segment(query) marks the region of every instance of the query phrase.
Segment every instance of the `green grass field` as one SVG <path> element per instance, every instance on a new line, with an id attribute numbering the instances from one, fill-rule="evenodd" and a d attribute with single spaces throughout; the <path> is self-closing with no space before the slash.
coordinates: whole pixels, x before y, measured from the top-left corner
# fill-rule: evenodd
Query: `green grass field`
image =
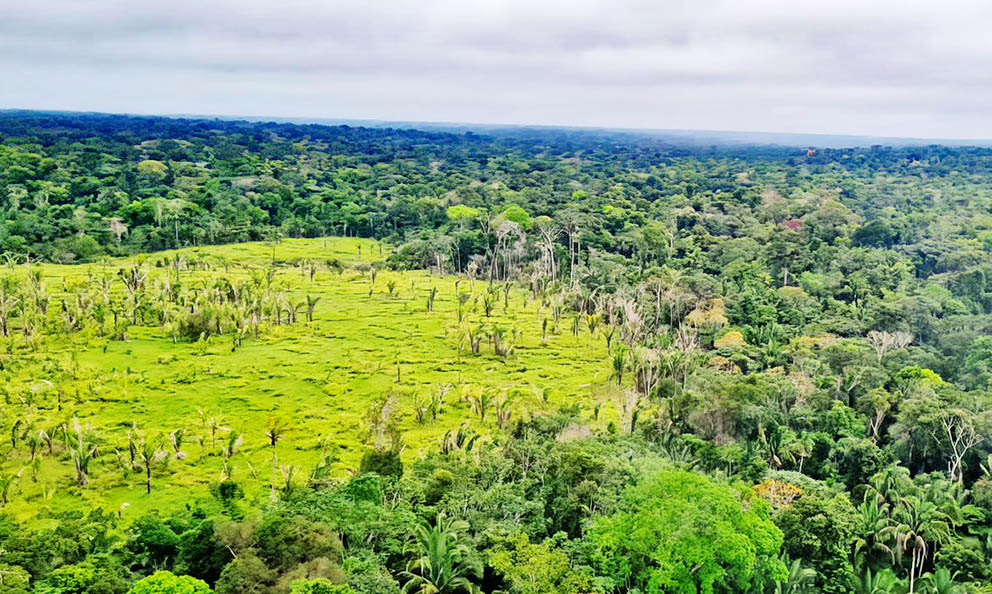
<path id="1" fill-rule="evenodd" d="M 11 345 L 1 357 L 3 430 L 9 437 L 17 418 L 35 431 L 76 418 L 103 442 L 86 486 L 76 487 L 71 459 L 65 451 L 40 449 L 41 466 L 32 468 L 30 451 L 22 444 L 2 463 L 2 473 L 22 473 L 11 489 L 6 511 L 26 520 L 45 507 L 70 507 L 83 501 L 130 515 L 182 505 L 192 495 L 207 495 L 209 485 L 219 480 L 225 462 L 219 452 L 228 432 L 219 430 L 214 446 L 200 415 L 222 419 L 222 425 L 243 435 L 242 451 L 231 459 L 234 478 L 242 483 L 251 498 L 267 495 L 272 469 L 265 431 L 269 420 L 276 417 L 288 427 L 278 446 L 279 465 L 294 465 L 302 481 L 324 454 L 337 454 L 336 475 L 356 470 L 367 445 L 369 406 L 391 389 L 400 394 L 395 416 L 403 433 L 406 464 L 439 445 L 446 431 L 465 425 L 485 436 L 497 426 L 491 410 L 483 424 L 462 395 L 481 390 L 514 395 L 513 418 L 581 402 L 584 416 L 592 422 L 596 402 L 603 409 L 595 423 L 602 424 L 617 416 L 608 385 L 610 367 L 604 338 L 591 335 L 584 322 L 578 336 L 573 335 L 571 318 L 562 317 L 559 331 L 542 340 L 542 321 L 552 314 L 520 289 L 513 289 L 506 309 L 501 297 L 492 317 L 519 332 L 513 356 L 498 358 L 485 345 L 478 357 L 459 349 L 456 291 L 480 296 L 486 286 L 483 281 L 433 276 L 426 272 L 379 271 L 371 294 L 367 263 L 384 259 L 385 249 L 370 240 L 330 238 L 185 249 L 180 255 L 188 261 L 211 261 L 213 270 L 194 268 L 180 272 L 184 287 L 207 286 L 219 274 L 242 279 L 275 260 L 279 268 L 274 282 L 299 299 L 305 294 L 319 295 L 313 322 L 266 327 L 259 338 L 247 340 L 233 353 L 231 338 L 217 335 L 206 342 L 176 342 L 159 327 L 131 328 L 127 342 L 108 340 L 91 329 L 69 335 L 48 333 L 36 353 Z M 117 459 L 127 451 L 127 433 L 133 422 L 146 435 L 158 435 L 186 427 L 185 459 L 172 458 L 155 472 L 152 495 L 145 495 L 142 475 L 123 470 Z M 54 305 L 76 287 L 138 261 L 151 269 L 151 280 L 168 278 L 172 269 L 157 265 L 176 256 L 172 251 L 132 259 L 81 265 L 37 265 Z M 450 383 L 446 408 L 436 421 L 417 422 L 414 399 Z M 312 280 L 291 262 L 302 258 L 343 263 L 343 270 L 320 267 Z M 466 321 L 484 317 L 474 297 L 464 307 Z M 54 380 L 52 368 L 74 368 L 71 380 Z M 427 312 L 427 297 L 433 287 L 438 290 L 433 312 Z M 26 275 L 23 265 L 0 274 Z M 58 392 L 62 391 L 62 412 L 58 411 Z M 123 290 L 118 279 L 113 290 Z"/>

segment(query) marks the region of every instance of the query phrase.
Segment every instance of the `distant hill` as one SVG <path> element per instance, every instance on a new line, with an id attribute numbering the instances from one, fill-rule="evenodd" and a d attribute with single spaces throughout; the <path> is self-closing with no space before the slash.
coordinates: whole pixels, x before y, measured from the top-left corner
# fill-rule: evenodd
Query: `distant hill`
<path id="1" fill-rule="evenodd" d="M 992 147 L 992 139 L 938 139 L 775 132 L 702 130 L 666 129 L 638 129 L 564 126 L 514 125 L 443 122 L 397 121 L 366 119 L 287 117 L 249 116 L 223 116 L 196 114 L 173 114 L 165 117 L 234 120 L 341 126 L 345 125 L 375 128 L 401 128 L 462 133 L 469 132 L 498 136 L 539 136 L 543 133 L 575 133 L 583 135 L 623 136 L 644 138 L 682 146 L 766 146 L 832 148 L 864 148 L 878 145 L 896 147 L 939 145 L 959 147 L 971 146 Z"/>

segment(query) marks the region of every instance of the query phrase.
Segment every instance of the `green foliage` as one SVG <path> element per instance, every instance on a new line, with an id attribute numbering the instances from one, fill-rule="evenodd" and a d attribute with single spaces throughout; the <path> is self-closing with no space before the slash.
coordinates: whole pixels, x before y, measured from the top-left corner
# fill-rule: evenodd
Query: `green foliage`
<path id="1" fill-rule="evenodd" d="M 136 519 L 128 529 L 128 548 L 134 559 L 136 567 L 140 569 L 149 569 L 162 567 L 176 559 L 179 550 L 180 538 L 171 527 L 158 517 L 149 515 Z"/>
<path id="2" fill-rule="evenodd" d="M 591 581 L 589 576 L 573 567 L 570 558 L 563 548 L 568 539 L 561 532 L 539 544 L 531 544 L 525 534 L 518 533 L 508 538 L 505 544 L 489 552 L 489 565 L 503 576 L 510 586 L 510 592 L 514 594 L 579 594 L 591 591 Z"/>
<path id="3" fill-rule="evenodd" d="M 449 594 L 459 592 L 471 594 L 478 591 L 478 586 L 472 581 L 481 578 L 482 571 L 474 552 L 469 545 L 466 535 L 469 525 L 463 521 L 447 517 L 442 513 L 437 516 L 434 525 L 423 522 L 417 525 L 409 549 L 413 556 L 402 575 L 406 580 L 403 591 L 418 594 Z"/>
<path id="4" fill-rule="evenodd" d="M 806 494 L 789 507 L 781 510 L 774 519 L 784 535 L 783 549 L 791 558 L 801 558 L 818 573 L 816 583 L 822 592 L 845 592 L 846 585 L 854 575 L 850 555 L 855 541 L 857 513 L 847 494 L 841 494 L 831 497 Z"/>
<path id="5" fill-rule="evenodd" d="M 381 449 L 372 448 L 367 451 L 362 458 L 360 468 L 361 473 L 372 473 L 387 477 L 392 477 L 397 478 L 401 476 L 403 471 L 402 462 L 399 453 L 392 449 Z"/>
<path id="6" fill-rule="evenodd" d="M 128 594 L 211 594 L 212 591 L 205 582 L 188 576 L 177 576 L 167 571 L 157 571 L 150 576 L 136 582 L 128 592 Z"/>
<path id="7" fill-rule="evenodd" d="M 215 587 L 217 594 L 266 594 L 276 578 L 276 573 L 270 569 L 256 556 L 249 554 L 245 554 L 234 559 L 226 565 L 220 575 Z"/>
<path id="8" fill-rule="evenodd" d="M 316 579 L 314 580 L 300 580 L 292 582 L 290 590 L 290 594 L 355 594 L 355 592 L 350 586 L 346 585 L 335 584 L 325 579 Z"/>
<path id="9" fill-rule="evenodd" d="M 259 554 L 267 566 L 281 572 L 291 569 L 301 563 L 317 558 L 324 558 L 339 562 L 342 552 L 342 546 L 338 535 L 326 524 L 309 520 L 301 516 L 293 516 L 266 514 L 255 530 L 255 537 Z"/>
<path id="10" fill-rule="evenodd" d="M 520 206 L 515 204 L 510 204 L 501 214 L 501 216 L 508 221 L 515 223 L 525 230 L 532 225 L 530 214 Z"/>
<path id="11" fill-rule="evenodd" d="M 628 491 L 620 511 L 597 521 L 592 530 L 591 539 L 602 551 L 601 565 L 617 584 L 629 583 L 646 592 L 701 592 L 705 593 L 759 590 L 787 577 L 786 567 L 778 557 L 783 535 L 770 520 L 768 507 L 759 499 L 748 500 L 743 491 L 686 471 L 663 470 L 653 472 Z"/>
<path id="12" fill-rule="evenodd" d="M 30 584 L 31 574 L 22 568 L 16 566 L 5 564 L 0 564 L 0 575 L 4 576 L 0 585 L 0 593 L 5 594 L 27 594 L 31 591 Z"/>

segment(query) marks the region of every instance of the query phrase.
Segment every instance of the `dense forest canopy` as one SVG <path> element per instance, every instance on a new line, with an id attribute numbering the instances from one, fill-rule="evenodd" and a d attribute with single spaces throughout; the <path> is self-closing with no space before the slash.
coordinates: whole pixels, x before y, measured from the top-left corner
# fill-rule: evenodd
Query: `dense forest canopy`
<path id="1" fill-rule="evenodd" d="M 47 308 L 30 263 L 85 264 L 155 251 L 228 243 L 339 236 L 377 239 L 391 246 L 379 261 L 353 268 L 376 292 L 376 271 L 426 270 L 473 282 L 469 290 L 456 283 L 458 355 L 512 361 L 514 330 L 486 321 L 519 293 L 546 313 L 533 335 L 586 334 L 605 344 L 609 380 L 596 387 L 618 402 L 616 418 L 600 424 L 600 408 L 579 401 L 539 414 L 511 414 L 511 395 L 465 394 L 480 433 L 454 432 L 410 465 L 392 415 L 428 423 L 439 402 L 396 413 L 391 398 L 370 393 L 368 450 L 351 478 L 313 476 L 295 486 L 290 475 L 276 498 L 277 428 L 268 431 L 273 460 L 272 499 L 246 500 L 241 477 L 228 475 L 185 507 L 128 521 L 100 510 L 51 511 L 45 523 L 0 516 L 0 592 L 400 592 L 665 592 L 990 592 L 992 562 L 992 149 L 936 146 L 835 149 L 724 146 L 686 147 L 646 135 L 564 130 L 530 130 L 483 134 L 231 121 L 0 111 L 0 248 L 9 270 L 0 275 L 1 371 L 45 349 L 33 336 L 86 333 L 127 341 L 127 324 L 171 330 L 174 342 L 234 333 L 234 350 L 272 325 L 293 324 L 304 306 L 312 322 L 314 303 L 284 304 L 262 276 L 245 290 L 227 284 L 213 296 L 180 283 L 180 270 L 196 263 L 174 257 L 175 282 L 144 303 L 136 296 L 140 264 L 118 275 L 133 303 L 129 314 L 88 323 L 100 299 L 76 286 L 77 303 Z M 27 425 L 14 420 L 18 396 L 5 390 L 9 456 L 27 456 Z M 64 460 L 84 460 L 84 430 L 64 429 Z M 129 467 L 146 473 L 151 492 L 154 451 L 137 464 L 132 449 Z M 19 475 L 12 465 L 0 477 L 4 505 Z M 294 265 L 314 279 L 315 262 L 275 262 L 273 267 Z M 463 306 L 479 317 L 478 327 L 463 318 Z"/>

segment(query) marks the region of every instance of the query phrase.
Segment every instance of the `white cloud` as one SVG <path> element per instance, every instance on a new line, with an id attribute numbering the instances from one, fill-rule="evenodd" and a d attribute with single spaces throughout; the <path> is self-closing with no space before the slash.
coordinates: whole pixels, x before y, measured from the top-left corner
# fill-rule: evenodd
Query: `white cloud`
<path id="1" fill-rule="evenodd" d="M 992 3 L 981 1 L 892 1 L 819 3 L 771 0 L 474 1 L 470 0 L 374 1 L 172 1 L 152 4 L 130 0 L 0 0 L 0 106 L 156 113 L 201 113 L 670 128 L 760 130 L 938 137 L 992 137 L 992 113 L 985 107 L 992 98 L 992 40 L 985 30 L 992 21 Z"/>

